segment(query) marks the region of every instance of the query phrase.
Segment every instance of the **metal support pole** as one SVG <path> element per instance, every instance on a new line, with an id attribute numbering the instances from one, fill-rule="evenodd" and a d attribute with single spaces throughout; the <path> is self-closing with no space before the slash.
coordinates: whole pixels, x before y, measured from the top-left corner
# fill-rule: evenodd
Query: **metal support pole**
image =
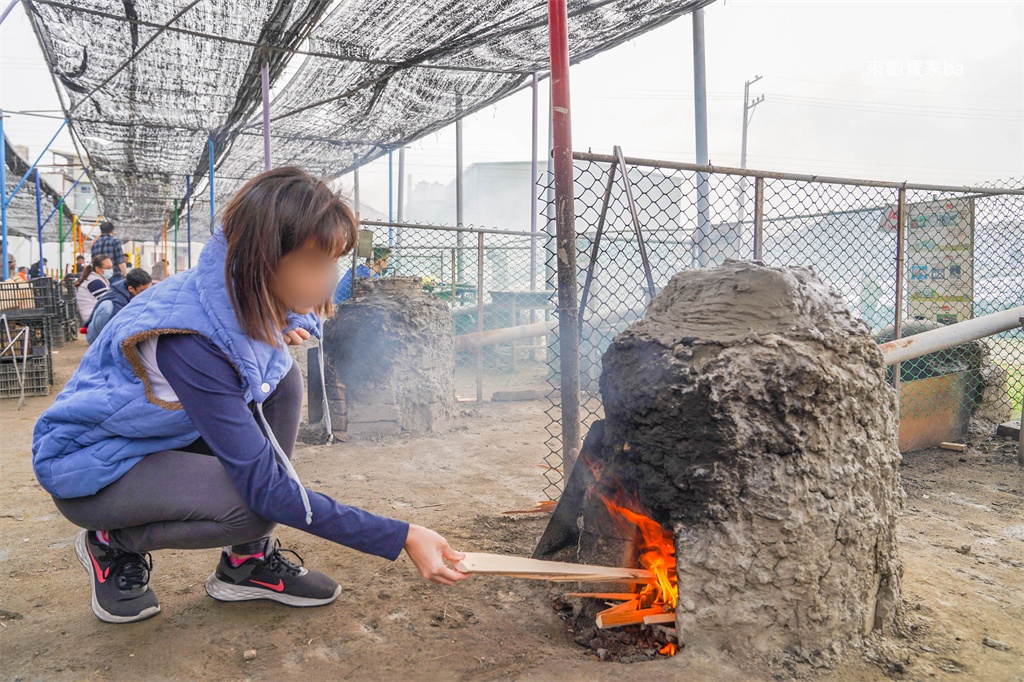
<path id="1" fill-rule="evenodd" d="M 388 156 L 388 220 L 390 224 L 394 221 L 393 207 L 394 181 L 393 164 L 393 151 L 389 149 Z M 388 247 L 393 246 L 394 234 L 392 225 L 388 226 Z"/>
<path id="2" fill-rule="evenodd" d="M 352 279 L 350 287 L 350 300 L 354 300 L 355 296 L 355 279 L 358 266 L 359 235 L 357 230 L 357 237 L 356 242 L 351 251 L 351 267 Z M 353 172 L 354 202 L 354 211 L 358 224 L 360 213 L 360 192 L 359 171 L 357 167 Z"/>
<path id="3" fill-rule="evenodd" d="M 361 209 L 360 204 L 360 192 L 359 169 L 357 168 L 353 170 L 353 187 L 354 211 L 357 217 L 360 213 Z"/>
<path id="4" fill-rule="evenodd" d="M 179 251 L 178 232 L 179 223 L 178 208 L 178 199 L 173 199 L 173 213 L 174 235 L 174 261 L 175 273 L 179 272 L 179 260 L 178 255 Z"/>
<path id="5" fill-rule="evenodd" d="M 4 203 L 9 203 L 34 170 L 50 147 L 67 124 L 67 119 L 65 118 L 56 132 L 25 173 L 9 195 L 4 195 Z M 6 162 L 6 156 L 2 159 Z M 2 116 L 2 111 L 0 111 L 0 116 Z M 4 192 L 7 190 L 4 187 Z"/>
<path id="6" fill-rule="evenodd" d="M 187 265 L 190 270 L 192 266 L 191 233 L 190 206 L 191 206 L 191 177 L 186 174 L 186 197 L 185 201 L 186 205 L 186 220 L 187 252 Z"/>
<path id="7" fill-rule="evenodd" d="M 600 253 L 600 247 L 612 190 L 618 165 L 614 164 L 609 166 L 609 172 L 593 243 L 591 255 L 589 260 L 580 303 L 579 316 L 579 324 L 581 333 L 590 290 Z"/>
<path id="8" fill-rule="evenodd" d="M 64 244 L 63 223 L 63 197 L 58 203 L 57 207 L 58 213 L 58 234 L 59 252 L 58 256 L 59 270 L 63 276 L 63 248 Z"/>
<path id="9" fill-rule="evenodd" d="M 708 164 L 708 159 L 706 87 L 704 27 L 704 12 L 702 8 L 692 12 L 693 32 L 693 53 L 695 116 L 696 164 Z M 710 241 L 709 225 L 708 173 L 698 172 L 697 177 L 697 220 L 696 239 L 693 244 L 695 258 L 699 267 L 706 267 L 710 261 L 707 251 Z"/>
<path id="10" fill-rule="evenodd" d="M 9 246 L 8 241 L 7 208 L 10 202 L 24 183 L 30 174 L 34 171 L 46 152 L 50 147 L 67 124 L 67 118 L 63 119 L 59 128 L 8 196 L 6 189 L 6 142 L 3 129 L 3 113 L 0 109 L 0 256 L 2 260 L 0 267 L 1 280 L 6 280 L 11 276 L 8 266 Z"/>
<path id="11" fill-rule="evenodd" d="M 405 169 L 406 165 L 405 161 L 406 149 L 404 146 L 399 149 L 398 174 L 397 203 L 396 213 L 397 215 L 397 222 L 400 223 L 404 222 L 405 214 L 404 210 L 405 194 Z"/>
<path id="12" fill-rule="evenodd" d="M 263 124 L 264 162 L 265 171 L 271 168 L 270 118 L 270 94 L 269 71 L 269 62 L 266 51 L 264 49 L 263 62 L 261 68 L 262 110 Z"/>
<path id="13" fill-rule="evenodd" d="M 763 261 L 764 225 L 764 177 L 757 177 L 755 180 L 755 196 L 754 200 L 755 204 L 754 231 L 754 260 Z"/>
<path id="14" fill-rule="evenodd" d="M 647 285 L 648 301 L 654 300 L 655 288 L 652 272 L 646 248 L 641 225 L 633 195 L 631 183 L 628 174 L 628 169 L 620 146 L 614 146 L 614 152 L 618 160 L 628 206 L 638 244 L 638 250 L 640 254 Z"/>
<path id="15" fill-rule="evenodd" d="M 1022 412 L 1018 424 L 1019 429 L 1018 446 L 1018 464 L 1020 468 L 1024 469 L 1024 408 L 1022 408 Z M 1024 315 L 1018 319 L 1019 326 L 1024 329 Z"/>
<path id="16" fill-rule="evenodd" d="M 85 176 L 89 169 L 83 171 L 81 175 L 76 179 L 69 190 L 63 195 L 58 203 L 62 205 L 63 200 L 66 199 L 79 183 Z M 47 218 L 43 220 L 43 227 L 45 227 L 54 214 L 59 210 L 56 207 L 48 214 Z"/>
<path id="17" fill-rule="evenodd" d="M 533 72 L 531 86 L 532 96 L 531 160 L 531 170 L 529 186 L 530 196 L 530 223 L 531 239 L 530 262 L 530 290 L 537 290 L 537 241 L 538 219 L 538 146 L 539 124 L 539 101 L 538 72 Z"/>
<path id="18" fill-rule="evenodd" d="M 574 169 L 572 155 L 572 143 L 568 32 L 567 21 L 567 0 L 548 0 L 548 20 L 550 49 L 551 103 L 554 142 L 553 153 L 556 213 L 559 346 L 560 361 L 563 477 L 567 481 L 578 455 L 581 441 L 580 405 L 579 345 L 576 256 L 577 247 L 574 220 Z"/>
<path id="19" fill-rule="evenodd" d="M 0 110 L 0 251 L 2 251 L 2 263 L 0 263 L 1 280 L 5 281 L 10 278 L 8 263 L 9 252 L 7 219 L 6 180 L 6 141 L 3 124 L 4 118 L 3 112 Z"/>
<path id="20" fill-rule="evenodd" d="M 406 149 L 404 146 L 399 149 L 398 168 L 398 177 L 397 200 L 396 214 L 398 223 L 403 223 L 405 216 L 404 208 L 405 196 L 404 190 L 406 185 L 405 178 L 405 157 Z M 397 231 L 396 244 L 400 246 L 402 241 L 402 229 L 398 226 Z"/>
<path id="21" fill-rule="evenodd" d="M 464 226 L 464 193 L 463 170 L 463 125 L 461 115 L 461 97 L 458 105 L 459 117 L 456 121 L 456 224 L 459 228 Z M 463 236 L 461 232 L 456 234 L 457 254 L 457 276 L 461 277 L 464 271 L 463 254 Z M 453 278 L 453 282 L 457 283 L 458 279 Z"/>
<path id="22" fill-rule="evenodd" d="M 901 187 L 898 191 L 897 214 L 896 273 L 894 324 L 893 341 L 902 338 L 903 311 L 903 295 L 905 240 L 906 210 L 906 189 Z M 893 385 L 897 393 L 897 419 L 899 419 L 899 405 L 900 373 L 901 367 L 899 362 L 893 366 Z"/>
<path id="23" fill-rule="evenodd" d="M 37 233 L 39 241 L 39 277 L 45 277 L 45 273 L 43 270 L 43 225 L 41 211 L 41 185 L 39 171 L 37 167 L 34 174 L 35 196 L 37 219 Z"/>
<path id="24" fill-rule="evenodd" d="M 215 146 L 212 134 L 208 139 L 208 170 L 210 223 L 209 227 L 211 236 L 215 231 L 215 201 L 214 172 Z"/>
<path id="25" fill-rule="evenodd" d="M 484 233 L 478 233 L 477 246 L 477 299 L 476 303 L 477 313 L 477 332 L 482 334 L 484 330 L 483 316 L 484 312 Z M 477 403 L 483 403 L 483 357 L 484 349 L 481 347 L 476 349 L 476 391 Z"/>
<path id="26" fill-rule="evenodd" d="M 548 135 L 546 169 L 548 180 L 546 202 L 546 230 L 548 237 L 546 241 L 546 280 L 552 288 L 556 288 L 556 231 L 555 208 L 554 172 L 553 148 L 554 144 L 552 111 L 549 111 L 548 120 Z"/>
<path id="27" fill-rule="evenodd" d="M 15 5 L 18 4 L 19 0 L 11 0 L 0 15 L 0 25 L 4 21 Z"/>

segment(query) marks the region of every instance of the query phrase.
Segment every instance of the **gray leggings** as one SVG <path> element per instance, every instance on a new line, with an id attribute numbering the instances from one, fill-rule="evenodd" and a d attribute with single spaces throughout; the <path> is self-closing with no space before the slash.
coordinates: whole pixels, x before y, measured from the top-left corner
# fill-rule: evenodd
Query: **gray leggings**
<path id="1" fill-rule="evenodd" d="M 145 457 L 118 480 L 91 496 L 66 499 L 54 499 L 57 509 L 71 522 L 83 528 L 108 531 L 111 545 L 118 549 L 140 553 L 160 549 L 198 549 L 242 545 L 270 535 L 276 524 L 259 516 L 247 506 L 219 461 L 201 440 L 181 450 L 160 451 Z M 263 404 L 264 415 L 285 453 L 291 457 L 296 440 L 300 416 L 303 382 L 297 364 L 290 371 Z"/>

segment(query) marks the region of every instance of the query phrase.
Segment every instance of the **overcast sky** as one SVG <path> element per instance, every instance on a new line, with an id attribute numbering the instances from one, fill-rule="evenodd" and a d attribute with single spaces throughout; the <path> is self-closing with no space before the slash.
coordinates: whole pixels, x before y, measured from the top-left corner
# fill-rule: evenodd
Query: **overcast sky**
<path id="1" fill-rule="evenodd" d="M 717 165 L 739 165 L 743 83 L 757 75 L 764 76 L 751 91 L 766 98 L 753 115 L 748 142 L 748 168 L 963 185 L 1024 175 L 1024 3 L 1020 1 L 918 2 L 721 0 L 705 10 L 710 159 Z M 692 23 L 688 16 L 573 68 L 571 75 L 574 147 L 608 153 L 616 143 L 629 155 L 694 161 Z M 20 3 L 0 28 L 0 105 L 9 110 L 57 109 L 59 105 L 34 36 Z M 465 163 L 530 159 L 530 96 L 528 90 L 465 120 Z M 454 132 L 449 128 L 410 146 L 406 170 L 415 180 L 449 181 L 454 177 Z M 57 121 L 13 116 L 5 120 L 9 138 L 38 152 L 56 129 Z M 387 211 L 387 161 L 373 163 L 361 173 L 363 201 Z M 70 149 L 70 139 L 62 134 L 56 146 Z M 547 107 L 546 88 L 542 81 L 541 107 Z M 542 145 L 546 143 L 546 125 L 542 127 Z"/>

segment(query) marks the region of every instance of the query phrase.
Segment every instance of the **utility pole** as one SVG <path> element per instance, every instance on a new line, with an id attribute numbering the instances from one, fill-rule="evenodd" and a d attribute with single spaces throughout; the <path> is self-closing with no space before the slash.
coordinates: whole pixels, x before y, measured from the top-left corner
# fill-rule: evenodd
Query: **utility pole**
<path id="1" fill-rule="evenodd" d="M 752 117 L 752 113 L 756 105 L 764 101 L 764 95 L 757 97 L 752 103 L 749 98 L 749 87 L 763 77 L 757 74 L 754 79 L 745 82 L 744 89 L 744 100 L 742 136 L 740 168 L 746 168 L 747 152 L 748 126 Z M 745 202 L 747 185 L 747 176 L 741 176 L 739 181 L 738 212 L 739 222 L 744 221 L 746 216 Z"/>

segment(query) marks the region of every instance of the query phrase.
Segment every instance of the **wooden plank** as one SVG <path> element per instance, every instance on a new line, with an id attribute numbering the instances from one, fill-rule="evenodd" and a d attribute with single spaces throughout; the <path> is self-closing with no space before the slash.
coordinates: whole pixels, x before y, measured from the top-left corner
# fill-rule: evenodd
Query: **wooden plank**
<path id="1" fill-rule="evenodd" d="M 574 581 L 593 582 L 604 581 L 649 582 L 655 580 L 653 575 L 649 570 L 634 568 L 621 568 L 548 561 L 527 558 L 485 553 L 466 553 L 466 557 L 455 565 L 456 569 L 466 573 L 471 573 L 556 581 Z"/>
<path id="2" fill-rule="evenodd" d="M 597 616 L 608 615 L 639 610 L 641 607 L 640 598 L 635 598 L 628 601 L 607 608 L 597 614 Z"/>
<path id="3" fill-rule="evenodd" d="M 938 445 L 942 449 L 956 451 L 963 451 L 966 449 L 966 445 L 961 443 L 943 442 Z"/>
<path id="4" fill-rule="evenodd" d="M 645 625 L 649 625 L 665 623 L 675 623 L 676 619 L 675 614 L 670 612 L 643 617 L 643 622 Z"/>
<path id="5" fill-rule="evenodd" d="M 637 593 L 595 592 L 582 592 L 578 593 L 565 593 L 567 597 L 590 598 L 603 600 L 620 601 L 630 601 L 637 597 Z"/>
<path id="6" fill-rule="evenodd" d="M 646 617 L 664 614 L 663 607 L 653 607 L 655 608 L 634 610 L 607 614 L 603 612 L 597 616 L 597 627 L 601 629 L 605 629 L 643 623 Z"/>

